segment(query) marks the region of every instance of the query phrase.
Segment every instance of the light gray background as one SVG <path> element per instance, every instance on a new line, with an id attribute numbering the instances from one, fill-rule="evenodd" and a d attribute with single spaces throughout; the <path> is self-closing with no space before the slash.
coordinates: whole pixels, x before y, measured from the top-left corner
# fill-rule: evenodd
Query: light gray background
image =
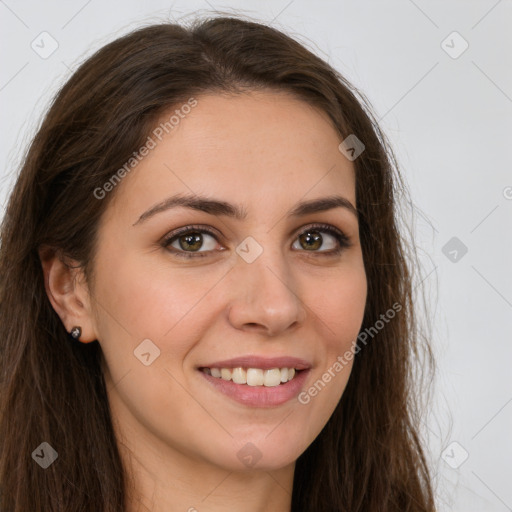
<path id="1" fill-rule="evenodd" d="M 473 512 L 498 512 L 512 510 L 512 380 L 511 376 L 512 288 L 512 157 L 510 139 L 512 132 L 512 2 L 508 0 L 453 1 L 400 0 L 386 1 L 229 1 L 116 1 L 82 0 L 70 1 L 0 0 L 1 75 L 0 79 L 1 131 L 0 203 L 3 209 L 19 160 L 54 92 L 67 78 L 80 61 L 107 42 L 140 25 L 180 17 L 199 10 L 240 11 L 292 34 L 337 68 L 368 97 L 398 157 L 415 205 L 416 221 L 413 226 L 423 265 L 418 274 L 430 292 L 431 325 L 438 364 L 433 413 L 425 420 L 424 433 L 435 474 L 440 511 Z M 56 51 L 44 60 L 31 47 L 32 41 L 48 50 L 50 40 L 40 41 L 45 30 L 59 43 Z M 442 250 L 453 236 L 469 249 L 465 255 L 449 246 Z M 455 31 L 470 45 L 460 56 L 464 44 Z M 470 456 L 460 465 L 466 451 Z"/>

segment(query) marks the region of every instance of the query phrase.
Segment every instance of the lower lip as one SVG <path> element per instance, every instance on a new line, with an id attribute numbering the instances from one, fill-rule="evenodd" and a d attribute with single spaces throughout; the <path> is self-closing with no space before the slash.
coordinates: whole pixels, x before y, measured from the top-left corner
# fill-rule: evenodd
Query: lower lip
<path id="1" fill-rule="evenodd" d="M 279 406 L 296 397 L 302 388 L 310 370 L 304 370 L 297 372 L 292 380 L 286 383 L 271 387 L 261 386 L 250 386 L 246 384 L 237 384 L 231 381 L 227 381 L 221 378 L 213 377 L 200 370 L 202 376 L 218 390 L 229 397 L 242 404 L 255 407 L 268 407 Z"/>

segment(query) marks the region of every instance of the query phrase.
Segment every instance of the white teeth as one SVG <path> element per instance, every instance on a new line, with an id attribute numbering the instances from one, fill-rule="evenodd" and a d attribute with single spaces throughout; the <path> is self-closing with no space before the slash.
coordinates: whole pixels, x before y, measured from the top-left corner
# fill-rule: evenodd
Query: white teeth
<path id="1" fill-rule="evenodd" d="M 261 386 L 265 383 L 264 382 L 263 370 L 260 369 L 250 368 L 248 369 L 247 370 L 247 385 L 252 386 Z"/>
<path id="2" fill-rule="evenodd" d="M 276 368 L 277 369 L 271 369 L 265 370 L 263 378 L 263 382 L 264 386 L 271 387 L 278 386 L 281 382 L 281 372 L 280 370 Z"/>
<path id="3" fill-rule="evenodd" d="M 237 384 L 246 384 L 247 382 L 247 373 L 245 369 L 238 367 L 239 368 L 234 368 L 232 374 L 232 381 Z"/>
<path id="4" fill-rule="evenodd" d="M 277 368 L 269 369 L 247 368 L 238 367 L 234 368 L 204 368 L 203 371 L 213 377 L 225 380 L 230 380 L 237 384 L 245 384 L 251 386 L 257 386 L 274 387 L 287 382 L 293 379 L 296 372 L 294 368 Z"/>

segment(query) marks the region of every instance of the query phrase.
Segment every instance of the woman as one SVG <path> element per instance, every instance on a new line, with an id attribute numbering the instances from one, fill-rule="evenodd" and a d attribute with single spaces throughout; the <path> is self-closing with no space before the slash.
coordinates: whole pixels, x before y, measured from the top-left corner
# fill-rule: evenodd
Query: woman
<path id="1" fill-rule="evenodd" d="M 411 369 L 422 354 L 433 363 L 428 342 L 421 342 L 412 306 L 411 273 L 397 225 L 396 193 L 401 179 L 385 139 L 346 81 L 335 70 L 288 36 L 258 23 L 218 17 L 187 28 L 170 24 L 147 26 L 106 45 L 82 65 L 59 92 L 30 147 L 8 205 L 2 225 L 0 312 L 2 367 L 0 432 L 2 511 L 258 511 L 434 511 L 432 482 L 419 437 L 419 412 Z"/>

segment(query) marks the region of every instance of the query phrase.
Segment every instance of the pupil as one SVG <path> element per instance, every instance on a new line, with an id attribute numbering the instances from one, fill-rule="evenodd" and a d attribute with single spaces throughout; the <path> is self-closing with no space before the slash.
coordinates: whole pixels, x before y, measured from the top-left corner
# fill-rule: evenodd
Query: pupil
<path id="1" fill-rule="evenodd" d="M 322 238 L 317 232 L 309 232 L 309 231 L 300 236 L 301 242 L 305 242 L 308 248 L 318 249 L 321 246 Z"/>
<path id="2" fill-rule="evenodd" d="M 180 240 L 180 244 L 183 249 L 191 249 L 194 251 L 199 249 L 201 245 L 201 243 L 202 237 L 200 233 L 195 233 L 193 234 L 189 234 L 182 236 Z M 187 247 L 185 247 L 181 240 L 184 240 Z M 195 245 L 195 247 L 192 246 Z"/>

